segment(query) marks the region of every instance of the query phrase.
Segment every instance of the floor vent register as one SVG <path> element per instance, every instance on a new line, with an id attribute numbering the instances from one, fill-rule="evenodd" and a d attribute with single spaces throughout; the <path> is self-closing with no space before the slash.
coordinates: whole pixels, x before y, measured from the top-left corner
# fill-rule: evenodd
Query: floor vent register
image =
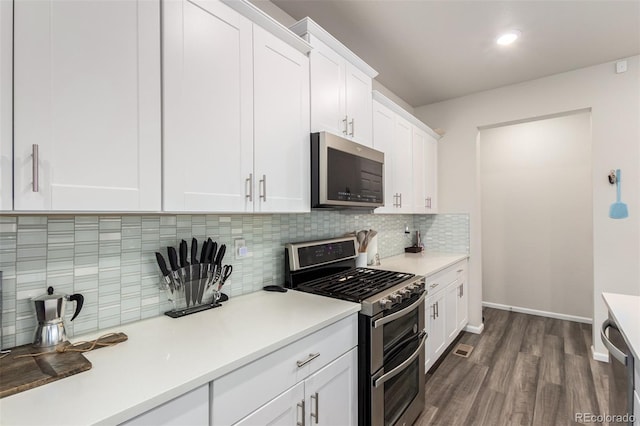
<path id="1" fill-rule="evenodd" d="M 465 344 L 458 344 L 453 351 L 453 354 L 461 357 L 468 358 L 473 350 L 473 346 Z"/>

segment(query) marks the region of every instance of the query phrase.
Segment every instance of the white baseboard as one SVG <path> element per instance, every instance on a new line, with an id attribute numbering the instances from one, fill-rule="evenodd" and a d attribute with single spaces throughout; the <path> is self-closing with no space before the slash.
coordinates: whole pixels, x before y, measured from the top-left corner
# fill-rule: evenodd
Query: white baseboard
<path id="1" fill-rule="evenodd" d="M 483 332 L 484 328 L 484 323 L 482 323 L 478 326 L 473 326 L 469 324 L 466 325 L 463 330 L 467 332 L 473 333 L 476 334 L 480 334 Z"/>
<path id="2" fill-rule="evenodd" d="M 608 363 L 609 361 L 609 355 L 608 353 L 604 353 L 596 352 L 594 347 L 592 344 L 591 347 L 592 356 L 594 360 Z"/>
<path id="3" fill-rule="evenodd" d="M 577 316 L 563 314 L 538 310 L 520 307 L 506 305 L 482 301 L 482 306 L 492 308 L 516 312 L 533 315 L 577 322 L 589 324 L 592 324 L 593 322 L 592 318 L 581 317 Z"/>

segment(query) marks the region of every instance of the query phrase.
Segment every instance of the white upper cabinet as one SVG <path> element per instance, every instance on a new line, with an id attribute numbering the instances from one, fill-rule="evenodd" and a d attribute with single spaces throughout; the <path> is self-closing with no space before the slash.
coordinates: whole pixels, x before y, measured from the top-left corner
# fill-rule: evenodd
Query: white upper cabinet
<path id="1" fill-rule="evenodd" d="M 218 1 L 196 0 L 166 0 L 163 6 L 163 25 L 164 143 L 163 163 L 164 187 L 163 210 L 168 211 L 203 211 L 236 212 L 253 211 L 253 204 L 247 196 L 252 190 L 249 177 L 253 172 L 253 93 L 252 22 Z"/>
<path id="2" fill-rule="evenodd" d="M 8 210 L 12 210 L 13 204 L 12 181 L 13 177 L 12 128 L 12 51 L 13 45 L 12 41 L 13 23 L 13 2 L 9 1 L 0 1 L 0 211 Z"/>
<path id="3" fill-rule="evenodd" d="M 311 132 L 328 131 L 367 146 L 372 146 L 372 80 L 378 73 L 308 17 L 289 27 L 293 32 L 305 38 L 314 47 L 310 54 Z"/>
<path id="4" fill-rule="evenodd" d="M 425 213 L 427 204 L 425 194 L 425 146 L 427 134 L 416 126 L 412 126 L 412 137 L 413 185 L 413 213 Z"/>
<path id="5" fill-rule="evenodd" d="M 305 212 L 310 210 L 309 133 L 309 72 L 308 45 L 284 28 L 279 28 L 307 47 L 292 46 L 279 37 L 256 25 L 235 8 L 252 15 L 256 7 L 244 2 L 224 3 L 217 0 L 165 0 L 163 13 L 164 37 L 164 211 L 249 212 Z"/>
<path id="6" fill-rule="evenodd" d="M 373 96 L 373 147 L 384 152 L 385 156 L 385 206 L 375 210 L 376 213 L 391 213 L 422 214 L 437 213 L 437 148 L 438 136 L 430 128 L 393 102 L 375 90 Z"/>
<path id="7" fill-rule="evenodd" d="M 251 179 L 254 186 L 252 195 L 254 199 L 256 212 L 310 212 L 310 185 L 309 74 L 309 60 L 307 56 L 258 26 L 254 26 L 254 142 L 255 172 Z"/>
<path id="8" fill-rule="evenodd" d="M 438 139 L 434 136 L 427 133 L 425 142 L 424 163 L 425 172 L 424 173 L 425 182 L 424 186 L 425 192 L 425 197 L 426 213 L 432 214 L 438 212 L 437 208 L 437 190 L 438 186 L 437 182 L 438 172 L 438 163 L 437 159 L 438 155 Z"/>
<path id="9" fill-rule="evenodd" d="M 396 208 L 395 203 L 397 194 L 394 190 L 393 172 L 394 156 L 395 152 L 393 148 L 395 127 L 395 113 L 388 108 L 377 101 L 373 99 L 373 148 L 380 151 L 384 152 L 384 206 L 375 209 L 375 213 L 394 213 Z"/>
<path id="10" fill-rule="evenodd" d="M 160 211 L 161 191 L 160 14 L 160 1 L 139 0 L 51 1 L 14 1 L 14 209 L 24 211 Z"/>
<path id="11" fill-rule="evenodd" d="M 413 172 L 412 133 L 413 129 L 411 123 L 399 116 L 395 116 L 394 139 L 392 148 L 394 152 L 392 161 L 393 185 L 392 189 L 394 197 L 395 212 L 402 213 L 413 213 Z"/>

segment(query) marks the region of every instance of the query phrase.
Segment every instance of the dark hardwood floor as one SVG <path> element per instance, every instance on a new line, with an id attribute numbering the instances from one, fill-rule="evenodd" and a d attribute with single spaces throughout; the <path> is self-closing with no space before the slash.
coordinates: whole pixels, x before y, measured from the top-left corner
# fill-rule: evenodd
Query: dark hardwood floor
<path id="1" fill-rule="evenodd" d="M 483 312 L 485 320 L 484 332 L 480 335 L 464 333 L 459 342 L 475 346 L 468 359 L 449 353 L 426 382 L 426 405 L 421 417 L 416 421 L 415 426 L 440 425 L 532 425 L 549 426 L 582 424 L 575 421 L 575 413 L 611 414 L 608 409 L 610 365 L 593 360 L 590 349 L 592 342 L 591 325 L 493 309 L 485 308 Z"/>

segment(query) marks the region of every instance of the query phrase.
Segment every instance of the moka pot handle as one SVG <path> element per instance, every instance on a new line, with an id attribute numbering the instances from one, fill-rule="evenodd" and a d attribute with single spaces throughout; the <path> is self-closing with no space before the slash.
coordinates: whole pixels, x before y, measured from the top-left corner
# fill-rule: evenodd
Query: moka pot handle
<path id="1" fill-rule="evenodd" d="M 68 300 L 71 301 L 75 301 L 76 303 L 76 308 L 74 314 L 71 319 L 70 321 L 73 321 L 81 311 L 84 301 L 84 296 L 81 294 L 74 294 L 69 296 L 68 295 Z"/>

